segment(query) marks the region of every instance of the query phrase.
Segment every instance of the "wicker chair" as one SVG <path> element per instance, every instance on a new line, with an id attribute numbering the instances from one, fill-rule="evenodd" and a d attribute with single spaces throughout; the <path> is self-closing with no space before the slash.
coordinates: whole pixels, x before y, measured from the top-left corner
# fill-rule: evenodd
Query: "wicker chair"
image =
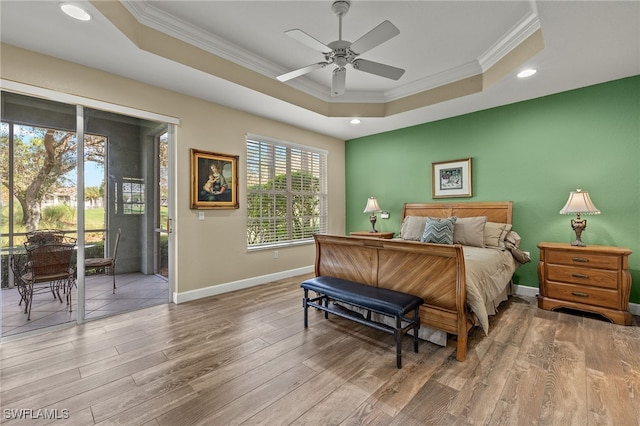
<path id="1" fill-rule="evenodd" d="M 63 242 L 64 234 L 61 230 L 47 229 L 42 229 L 40 230 L 32 231 L 27 233 L 26 236 L 27 241 L 26 241 L 25 245 L 38 245 L 50 243 L 56 243 Z"/>
<path id="2" fill-rule="evenodd" d="M 75 244 L 61 243 L 50 243 L 30 245 L 26 246 L 27 251 L 26 256 L 18 254 L 13 257 L 11 263 L 21 297 L 20 304 L 25 301 L 25 313 L 30 317 L 34 294 L 51 291 L 55 299 L 57 297 L 62 304 L 60 293 L 60 286 L 67 293 L 66 298 L 71 312 L 71 288 L 74 283 L 75 270 L 72 266 L 72 259 L 75 249 Z"/>
<path id="3" fill-rule="evenodd" d="M 121 234 L 121 229 L 118 229 L 115 240 L 113 252 L 111 257 L 99 258 L 89 258 L 85 259 L 85 269 L 99 269 L 104 268 L 105 274 L 110 273 L 113 277 L 113 294 L 115 294 L 116 287 L 115 276 L 115 269 L 117 257 L 117 252 L 120 238 Z"/>

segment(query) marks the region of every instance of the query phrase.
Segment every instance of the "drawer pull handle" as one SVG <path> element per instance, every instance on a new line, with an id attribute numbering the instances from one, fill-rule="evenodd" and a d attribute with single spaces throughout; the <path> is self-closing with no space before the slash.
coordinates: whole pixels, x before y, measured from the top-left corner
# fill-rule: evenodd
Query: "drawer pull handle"
<path id="1" fill-rule="evenodd" d="M 579 292 L 571 292 L 572 295 L 580 297 L 588 297 L 589 295 L 585 293 Z"/>
<path id="2" fill-rule="evenodd" d="M 572 274 L 572 277 L 576 278 L 585 279 L 589 279 L 589 276 L 588 275 L 580 274 Z"/>
<path id="3" fill-rule="evenodd" d="M 575 262 L 588 263 L 589 261 L 589 259 L 587 258 L 574 257 L 571 259 Z"/>

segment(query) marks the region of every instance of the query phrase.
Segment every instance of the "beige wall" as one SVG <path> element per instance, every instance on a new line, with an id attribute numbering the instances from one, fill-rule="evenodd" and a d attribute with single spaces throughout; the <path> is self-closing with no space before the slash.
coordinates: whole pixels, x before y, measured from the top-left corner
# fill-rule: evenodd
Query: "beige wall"
<path id="1" fill-rule="evenodd" d="M 313 265 L 315 253 L 314 245 L 279 249 L 279 259 L 274 259 L 272 250 L 248 253 L 246 249 L 245 170 L 245 133 L 252 133 L 324 149 L 329 152 L 329 232 L 341 234 L 345 231 L 345 164 L 344 141 L 235 110 L 139 82 L 10 46 L 2 43 L 0 78 L 177 118 L 181 121 L 177 131 L 177 143 L 174 152 L 176 160 L 175 186 L 177 216 L 173 219 L 177 252 L 176 279 L 176 292 L 182 293 L 194 290 L 200 295 L 217 292 L 212 286 L 244 282 L 258 283 L 264 277 Z M 205 221 L 198 220 L 198 211 L 189 209 L 189 148 L 193 148 L 240 156 L 239 210 L 205 210 Z"/>

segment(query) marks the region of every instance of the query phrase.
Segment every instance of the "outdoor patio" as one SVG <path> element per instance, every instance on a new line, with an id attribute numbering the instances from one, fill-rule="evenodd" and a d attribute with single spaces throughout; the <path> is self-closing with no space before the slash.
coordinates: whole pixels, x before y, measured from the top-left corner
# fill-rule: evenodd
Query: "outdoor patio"
<path id="1" fill-rule="evenodd" d="M 117 285 L 116 294 L 112 293 L 113 278 L 108 275 L 87 276 L 85 280 L 86 294 L 85 315 L 86 319 L 91 319 L 139 309 L 168 302 L 168 282 L 163 277 L 138 273 L 116 275 L 116 281 Z M 62 303 L 50 293 L 34 294 L 31 312 L 31 320 L 27 321 L 27 316 L 24 312 L 24 303 L 19 307 L 20 296 L 16 288 L 4 289 L 0 292 L 2 311 L 2 318 L 1 337 L 6 337 L 55 325 L 77 321 L 77 289 L 73 289 L 72 300 L 72 312 L 69 312 L 66 302 Z"/>

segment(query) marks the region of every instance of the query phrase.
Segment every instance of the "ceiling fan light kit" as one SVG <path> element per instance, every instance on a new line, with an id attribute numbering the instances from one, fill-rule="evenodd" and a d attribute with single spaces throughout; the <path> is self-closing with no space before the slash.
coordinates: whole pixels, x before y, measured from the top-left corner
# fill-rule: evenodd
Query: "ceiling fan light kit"
<path id="1" fill-rule="evenodd" d="M 398 35 L 401 31 L 389 21 L 383 22 L 364 35 L 353 43 L 342 39 L 342 18 L 349 10 L 351 1 L 338 0 L 333 3 L 331 9 L 339 18 L 339 39 L 326 45 L 299 29 L 288 30 L 284 33 L 294 39 L 323 54 L 325 61 L 310 65 L 278 76 L 278 80 L 284 82 L 320 69 L 332 64 L 336 66 L 333 72 L 331 91 L 331 96 L 339 96 L 345 93 L 346 71 L 346 66 L 350 64 L 354 69 L 394 80 L 400 79 L 406 70 L 400 68 L 359 58 L 358 56 Z"/>

